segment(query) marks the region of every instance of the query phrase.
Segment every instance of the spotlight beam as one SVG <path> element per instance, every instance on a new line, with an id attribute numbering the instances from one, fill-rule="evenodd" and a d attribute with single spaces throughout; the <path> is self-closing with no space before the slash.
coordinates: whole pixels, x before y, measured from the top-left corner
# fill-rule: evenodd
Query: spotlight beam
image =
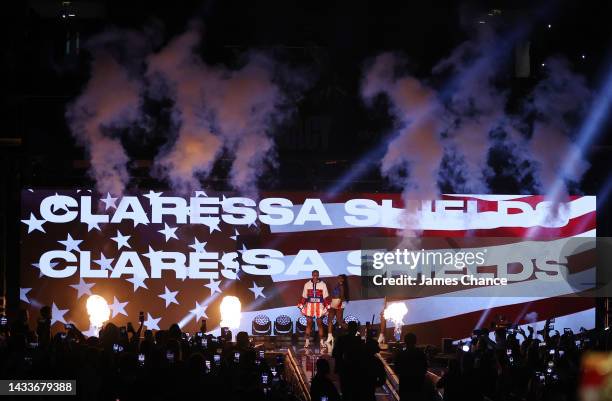
<path id="1" fill-rule="evenodd" d="M 563 167 L 553 185 L 549 193 L 551 198 L 556 200 L 561 193 L 564 187 L 564 179 L 569 176 L 579 162 L 582 154 L 588 149 L 598 136 L 609 112 L 612 99 L 612 66 L 610 66 L 609 71 L 604 87 L 598 94 L 592 104 L 590 112 L 583 122 L 577 136 L 576 147 L 568 156 L 563 164 Z"/>
<path id="2" fill-rule="evenodd" d="M 569 153 L 562 164 L 562 168 L 547 193 L 547 198 L 555 204 L 559 203 L 565 192 L 565 179 L 570 176 L 579 163 L 582 157 L 597 138 L 604 124 L 609 113 L 612 100 L 612 65 L 608 65 L 608 73 L 604 85 L 594 98 L 589 113 L 583 121 L 577 136 L 576 145 Z M 533 238 L 540 231 L 540 226 L 536 225 L 529 229 L 527 233 L 527 238 Z"/>
<path id="3" fill-rule="evenodd" d="M 511 51 L 516 43 L 528 34 L 535 20 L 530 23 L 524 24 L 517 29 L 509 32 L 496 46 L 492 48 L 489 56 L 479 58 L 463 71 L 452 76 L 447 81 L 438 92 L 443 99 L 451 95 L 455 87 L 465 80 L 476 79 L 480 76 L 485 68 L 490 68 L 491 63 L 498 63 L 505 57 L 509 57 Z M 362 177 L 369 172 L 374 164 L 370 161 L 376 160 L 375 165 L 379 165 L 380 161 L 384 155 L 392 139 L 398 135 L 396 131 L 383 137 L 378 145 L 363 155 L 359 160 L 355 162 L 351 168 L 338 179 L 336 183 L 327 190 L 325 194 L 326 198 L 332 198 L 345 189 L 353 182 Z M 429 117 L 433 111 L 429 110 L 421 115 L 416 121 L 410 122 L 413 124 L 418 123 L 418 120 Z M 536 13 L 540 15 L 543 13 Z"/>

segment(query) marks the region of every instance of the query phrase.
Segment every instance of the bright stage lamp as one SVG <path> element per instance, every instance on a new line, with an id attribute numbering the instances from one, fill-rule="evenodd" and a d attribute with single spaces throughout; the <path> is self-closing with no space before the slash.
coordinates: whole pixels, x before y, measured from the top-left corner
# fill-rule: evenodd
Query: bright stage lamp
<path id="1" fill-rule="evenodd" d="M 110 317 L 111 312 L 107 302 L 104 298 L 98 295 L 91 295 L 87 300 L 86 306 L 89 317 L 91 329 L 97 334 L 102 326 Z"/>
<path id="2" fill-rule="evenodd" d="M 399 341 L 401 336 L 401 331 L 403 323 L 403 317 L 407 314 L 408 310 L 405 304 L 401 302 L 389 304 L 384 310 L 383 315 L 386 320 L 390 320 L 394 322 L 395 326 L 394 333 L 396 341 Z"/>
<path id="3" fill-rule="evenodd" d="M 221 318 L 220 327 L 227 327 L 231 329 L 235 329 L 240 327 L 241 313 L 241 302 L 237 297 L 233 296 L 225 296 L 220 305 L 220 310 Z"/>

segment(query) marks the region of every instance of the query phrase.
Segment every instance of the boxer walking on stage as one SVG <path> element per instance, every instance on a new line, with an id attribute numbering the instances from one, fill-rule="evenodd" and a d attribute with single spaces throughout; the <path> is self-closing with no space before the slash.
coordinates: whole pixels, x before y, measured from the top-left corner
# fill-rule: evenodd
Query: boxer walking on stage
<path id="1" fill-rule="evenodd" d="M 304 348 L 309 347 L 309 340 L 312 328 L 313 318 L 316 319 L 319 335 L 321 347 L 326 347 L 323 337 L 323 331 L 322 318 L 327 312 L 329 304 L 329 295 L 327 287 L 325 283 L 319 280 L 319 271 L 315 269 L 312 273 L 312 279 L 305 283 L 302 294 L 302 297 L 298 307 L 307 320 L 307 324 L 305 332 L 306 341 Z"/>

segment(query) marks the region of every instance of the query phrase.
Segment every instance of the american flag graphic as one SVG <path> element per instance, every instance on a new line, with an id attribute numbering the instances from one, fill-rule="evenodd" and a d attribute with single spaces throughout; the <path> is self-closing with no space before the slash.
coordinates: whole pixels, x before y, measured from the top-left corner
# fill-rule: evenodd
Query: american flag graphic
<path id="1" fill-rule="evenodd" d="M 264 314 L 274 321 L 278 316 L 288 315 L 295 321 L 301 314 L 297 306 L 311 269 L 318 269 L 328 288 L 333 288 L 338 274 L 348 274 L 350 298 L 344 313 L 360 320 L 378 322 L 384 299 L 364 296 L 359 269 L 362 240 L 367 237 L 395 237 L 408 228 L 426 238 L 485 238 L 489 249 L 498 255 L 498 263 L 513 262 L 511 255 L 521 237 L 536 243 L 530 248 L 528 241 L 519 244 L 537 252 L 539 241 L 551 242 L 561 239 L 596 236 L 596 199 L 591 196 L 572 196 L 558 208 L 560 213 L 551 222 L 544 197 L 535 195 L 442 195 L 439 201 L 420 201 L 419 209 L 428 212 L 416 220 L 405 219 L 405 205 L 400 194 L 347 193 L 322 201 L 329 222 L 307 219 L 303 224 L 267 225 L 258 220 L 250 225 L 232 225 L 213 216 L 203 224 L 180 223 L 173 215 L 165 215 L 161 223 L 126 220 L 112 223 L 112 217 L 123 197 L 101 196 L 88 190 L 27 189 L 22 191 L 21 268 L 21 304 L 30 308 L 31 320 L 35 320 L 41 306 L 52 306 L 52 329 L 58 330 L 70 321 L 85 331 L 89 326 L 85 302 L 90 294 L 105 297 L 111 309 L 111 322 L 123 326 L 129 321 L 136 323 L 140 311 L 144 312 L 146 329 L 163 329 L 176 322 L 187 331 L 198 330 L 201 319 L 206 319 L 209 330 L 218 330 L 220 301 L 226 295 L 238 296 L 242 303 L 241 329 L 250 333 L 253 317 Z M 482 296 L 482 288 L 471 288 L 457 297 L 450 288 L 425 296 L 413 297 L 409 293 L 402 299 L 409 308 L 404 323 L 419 336 L 419 342 L 439 343 L 441 337 L 466 338 L 475 328 L 488 326 L 490 320 L 499 315 L 518 324 L 540 322 L 556 316 L 556 327 L 593 328 L 595 321 L 594 298 L 564 297 L 563 290 L 524 292 L 519 296 Z M 92 213 L 110 215 L 109 223 L 82 222 L 78 219 L 64 223 L 45 221 L 40 212 L 41 201 L 56 195 L 73 197 L 82 208 L 82 197 L 91 197 Z M 218 253 L 217 278 L 177 278 L 170 260 L 155 258 L 161 252 L 174 254 Z M 271 249 L 281 251 L 284 268 L 271 275 L 251 274 L 243 270 L 243 252 L 255 249 Z M 135 253 L 150 277 L 81 278 L 78 269 L 113 272 L 122 257 L 131 252 Z M 353 199 L 368 199 L 381 206 L 380 218 L 373 224 L 347 221 L 346 204 Z M 54 259 L 49 265 L 56 270 L 77 266 L 75 273 L 65 278 L 48 277 L 39 270 L 41 255 L 54 250 L 67 251 L 75 255 L 75 262 Z M 592 252 L 581 251 L 575 255 L 567 255 L 571 274 L 593 272 L 596 266 Z M 261 193 L 260 198 L 283 198 L 291 200 L 294 216 L 309 200 L 323 198 L 320 193 Z M 150 199 L 171 194 L 151 192 L 134 195 L 150 217 Z M 153 259 L 166 266 L 160 278 L 150 278 Z M 225 199 L 235 195 L 196 191 L 195 196 Z M 60 214 L 80 208 L 59 203 L 53 207 Z M 529 281 L 516 285 L 529 286 Z"/>

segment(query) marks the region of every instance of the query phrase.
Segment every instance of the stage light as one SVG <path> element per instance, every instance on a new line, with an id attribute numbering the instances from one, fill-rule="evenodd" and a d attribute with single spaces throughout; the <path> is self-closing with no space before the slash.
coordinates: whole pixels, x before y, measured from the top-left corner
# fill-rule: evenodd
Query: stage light
<path id="1" fill-rule="evenodd" d="M 547 26 L 548 29 L 551 29 L 552 27 L 551 23 L 550 25 L 549 23 Z"/>
<path id="2" fill-rule="evenodd" d="M 299 334 L 303 334 L 305 331 L 307 323 L 307 320 L 305 316 L 301 316 L 297 319 L 296 324 L 296 332 Z"/>
<path id="3" fill-rule="evenodd" d="M 87 299 L 86 306 L 87 312 L 89 316 L 90 323 L 91 329 L 95 332 L 96 336 L 102 326 L 110 317 L 111 312 L 107 302 L 104 298 L 98 295 L 92 295 Z"/>
<path id="4" fill-rule="evenodd" d="M 233 296 L 225 296 L 222 300 L 220 306 L 220 310 L 221 318 L 220 327 L 227 327 L 231 329 L 239 328 L 240 324 L 241 316 L 241 302 L 237 297 Z"/>
<path id="5" fill-rule="evenodd" d="M 327 315 L 323 317 L 322 320 L 323 325 L 326 327 L 328 326 L 328 317 Z M 334 326 L 337 322 L 336 318 L 334 315 L 334 319 L 332 323 Z"/>
<path id="6" fill-rule="evenodd" d="M 383 315 L 386 320 L 390 320 L 394 322 L 395 326 L 394 333 L 396 341 L 400 341 L 402 325 L 403 325 L 403 317 L 407 314 L 408 310 L 406 306 L 403 302 L 396 302 L 388 305 L 384 310 Z"/>
<path id="7" fill-rule="evenodd" d="M 292 319 L 287 315 L 280 315 L 275 319 L 274 328 L 274 335 L 284 335 L 291 334 L 292 330 Z"/>
<path id="8" fill-rule="evenodd" d="M 270 318 L 264 314 L 255 316 L 252 322 L 252 335 L 270 335 L 272 331 L 272 327 Z"/>

